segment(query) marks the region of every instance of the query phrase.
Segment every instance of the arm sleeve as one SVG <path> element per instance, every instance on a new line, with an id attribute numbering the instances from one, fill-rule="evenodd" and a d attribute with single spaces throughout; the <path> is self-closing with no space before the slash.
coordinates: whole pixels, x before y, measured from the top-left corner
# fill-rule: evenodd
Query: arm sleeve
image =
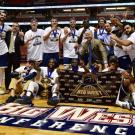
<path id="1" fill-rule="evenodd" d="M 24 77 L 24 80 L 30 80 L 34 78 L 37 74 L 37 72 L 32 72 L 32 73 Z"/>
<path id="2" fill-rule="evenodd" d="M 127 40 L 131 41 L 134 45 L 135 43 L 135 32 L 132 34 L 131 35 Z"/>
<path id="3" fill-rule="evenodd" d="M 20 73 L 19 75 L 19 72 L 13 71 L 10 75 L 11 78 L 15 78 L 19 77 Z"/>

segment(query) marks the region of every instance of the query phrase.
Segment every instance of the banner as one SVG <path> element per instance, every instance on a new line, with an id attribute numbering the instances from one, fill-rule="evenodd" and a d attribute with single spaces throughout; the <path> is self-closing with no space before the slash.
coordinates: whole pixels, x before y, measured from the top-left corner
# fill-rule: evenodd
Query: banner
<path id="1" fill-rule="evenodd" d="M 115 101 L 117 97 L 118 91 L 121 84 L 121 74 L 116 72 L 117 73 L 112 72 L 98 73 L 96 76 L 90 75 L 89 74 L 85 79 L 83 73 L 79 72 L 75 73 L 72 71 L 65 70 L 65 71 L 60 72 L 60 78 L 59 76 L 60 86 L 60 91 L 62 102 L 79 102 L 84 103 L 82 102 L 89 103 L 102 103 L 100 104 L 107 103 L 115 103 Z"/>
<path id="2" fill-rule="evenodd" d="M 21 105 L 16 103 L 8 103 L 10 104 L 5 104 L 0 106 L 0 126 L 6 126 L 19 127 L 35 129 L 54 131 L 59 131 L 62 135 L 66 132 L 73 133 L 77 133 L 97 135 L 133 135 L 135 130 L 134 125 L 135 127 L 135 115 L 133 114 L 123 113 L 109 112 L 108 113 L 106 108 L 81 107 L 75 106 L 59 106 L 52 108 L 48 108 L 30 107 L 25 105 Z M 52 133 L 55 134 L 55 132 Z"/>

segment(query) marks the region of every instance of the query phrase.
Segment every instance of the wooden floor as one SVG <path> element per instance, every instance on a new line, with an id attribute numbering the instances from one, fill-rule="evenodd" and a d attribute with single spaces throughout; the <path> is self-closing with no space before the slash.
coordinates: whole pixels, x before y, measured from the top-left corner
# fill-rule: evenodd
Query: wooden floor
<path id="1" fill-rule="evenodd" d="M 78 135 L 78 133 L 74 133 L 62 132 L 50 131 L 37 129 L 23 128 L 4 126 L 0 126 L 0 135 L 53 135 L 51 134 L 58 135 Z M 119 107 L 109 106 L 96 105 L 86 104 L 81 104 L 77 103 L 79 104 L 73 103 L 75 104 L 71 103 L 73 104 L 69 103 L 71 104 L 68 103 L 64 104 L 66 103 L 60 103 L 60 105 L 64 105 L 79 106 L 92 107 L 107 108 L 108 108 L 108 112 L 119 112 L 130 113 L 135 114 L 135 110 L 130 111 L 126 109 L 123 109 Z M 45 103 L 47 102 L 41 99 L 34 99 L 34 104 L 35 106 L 44 107 L 50 107 Z M 4 94 L 6 95 L 0 95 L 0 104 L 4 103 L 5 99 L 6 100 L 8 96 L 8 94 Z"/>

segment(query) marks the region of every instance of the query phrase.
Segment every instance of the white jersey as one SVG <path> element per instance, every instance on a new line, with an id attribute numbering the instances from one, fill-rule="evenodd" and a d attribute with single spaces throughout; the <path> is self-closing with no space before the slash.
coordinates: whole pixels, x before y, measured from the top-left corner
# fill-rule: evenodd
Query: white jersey
<path id="1" fill-rule="evenodd" d="M 51 78 L 51 82 L 54 83 L 55 83 L 56 79 L 58 76 L 57 70 L 55 68 L 53 72 L 49 72 L 48 69 L 48 67 L 40 67 L 41 71 L 41 74 L 42 78 L 48 77 Z"/>
<path id="2" fill-rule="evenodd" d="M 5 39 L 6 33 L 7 31 L 11 30 L 11 27 L 5 24 L 2 26 L 0 26 L 0 55 L 3 55 L 8 52 L 8 48 L 4 39 Z"/>
<path id="3" fill-rule="evenodd" d="M 26 76 L 31 74 L 35 72 L 36 73 L 38 72 L 34 69 L 28 69 L 30 68 L 26 66 L 22 66 L 18 68 L 15 70 L 15 71 L 21 74 L 19 75 L 22 77 L 26 77 Z M 32 79 L 32 81 L 35 77 L 33 79 L 33 76 L 30 80 Z"/>
<path id="4" fill-rule="evenodd" d="M 102 41 L 104 41 L 104 34 L 107 34 L 106 30 L 104 28 L 100 28 L 98 29 L 97 30 L 97 38 Z"/>
<path id="5" fill-rule="evenodd" d="M 19 73 L 25 73 L 29 68 L 26 66 L 22 66 L 18 68 L 15 70 L 15 71 Z M 38 72 L 34 69 L 31 69 L 29 73 Z"/>
<path id="6" fill-rule="evenodd" d="M 44 43 L 43 36 L 44 30 L 40 29 L 36 29 L 38 30 L 35 32 L 31 30 L 27 31 L 25 34 L 24 41 L 26 42 L 30 39 L 34 37 L 35 37 L 33 40 L 29 41 L 27 50 L 28 52 L 27 57 L 28 61 L 29 59 L 33 59 L 39 61 L 43 59 L 42 56 L 43 58 L 43 49 Z"/>
<path id="7" fill-rule="evenodd" d="M 107 33 L 102 36 L 103 37 L 103 41 L 105 45 L 110 45 L 111 43 L 111 34 L 107 34 Z"/>
<path id="8" fill-rule="evenodd" d="M 72 30 L 70 35 L 68 36 L 63 44 L 63 56 L 69 58 L 78 58 L 78 54 L 77 56 L 76 51 L 74 47 L 76 45 L 78 38 L 78 32 L 75 28 L 75 30 Z M 65 35 L 63 31 L 62 32 L 61 38 L 63 38 Z M 67 30 L 70 31 L 70 29 Z"/>
<path id="9" fill-rule="evenodd" d="M 127 52 L 120 48 L 116 46 L 114 46 L 114 55 L 118 58 L 122 57 L 123 56 L 128 55 Z"/>
<path id="10" fill-rule="evenodd" d="M 67 70 L 72 70 L 71 64 L 64 64 L 64 69 Z M 78 72 L 85 72 L 84 68 L 83 68 L 79 66 L 78 67 Z M 89 69 L 89 71 L 90 71 L 90 70 Z"/>
<path id="11" fill-rule="evenodd" d="M 128 40 L 132 42 L 134 44 L 127 46 L 122 46 L 123 50 L 127 52 L 130 57 L 131 61 L 135 58 L 135 32 L 131 34 L 129 38 L 125 38 Z"/>
<path id="12" fill-rule="evenodd" d="M 121 28 L 118 26 L 112 26 L 112 31 L 120 30 Z"/>
<path id="13" fill-rule="evenodd" d="M 59 41 L 61 33 L 61 29 L 59 28 L 56 30 L 52 31 L 48 39 L 45 39 L 47 40 L 43 43 L 45 43 L 44 47 L 43 51 L 44 49 L 44 53 L 55 53 L 59 52 Z M 44 36 L 45 36 L 51 31 L 51 27 L 47 27 L 44 32 Z"/>
<path id="14" fill-rule="evenodd" d="M 82 44 L 86 42 L 86 39 L 84 39 L 85 35 L 85 33 L 90 31 L 90 33 L 91 31 L 94 37 L 94 35 L 95 27 L 90 26 L 88 29 L 87 28 L 83 35 L 82 41 L 81 45 Z M 85 27 L 83 27 L 79 29 L 78 32 L 78 36 L 80 36 L 84 28 Z"/>
<path id="15" fill-rule="evenodd" d="M 119 71 L 121 73 L 126 70 L 123 69 L 118 67 L 116 71 Z M 109 67 L 103 70 L 101 71 L 104 72 L 108 72 L 109 71 Z"/>
<path id="16" fill-rule="evenodd" d="M 134 44 L 135 47 L 135 32 L 133 33 L 132 33 L 130 37 L 127 39 L 130 41 Z"/>
<path id="17" fill-rule="evenodd" d="M 129 54 L 124 50 L 123 49 L 116 46 L 114 46 L 114 55 L 118 57 L 117 58 L 127 55 Z M 124 34 L 122 34 L 121 39 L 126 39 L 126 35 Z"/>
<path id="18" fill-rule="evenodd" d="M 85 72 L 84 68 L 80 67 L 78 67 L 78 72 Z M 72 69 L 71 68 L 71 70 L 72 70 Z"/>

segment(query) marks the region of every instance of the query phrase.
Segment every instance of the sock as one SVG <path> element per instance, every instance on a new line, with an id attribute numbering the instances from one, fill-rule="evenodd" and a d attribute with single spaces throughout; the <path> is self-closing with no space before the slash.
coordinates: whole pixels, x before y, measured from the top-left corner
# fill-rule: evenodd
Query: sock
<path id="1" fill-rule="evenodd" d="M 122 107 L 123 103 L 124 102 L 118 101 L 116 101 L 116 104 Z"/>
<path id="2" fill-rule="evenodd" d="M 1 87 L 3 82 L 4 76 L 4 69 L 0 69 L 0 85 Z"/>
<path id="3" fill-rule="evenodd" d="M 133 104 L 135 107 L 135 92 L 132 92 L 132 94 Z"/>
<path id="4" fill-rule="evenodd" d="M 127 102 L 122 101 L 118 101 L 115 103 L 121 107 L 128 105 L 127 104 Z"/>
<path id="5" fill-rule="evenodd" d="M 32 92 L 31 91 L 27 91 L 26 94 L 26 96 L 31 97 L 32 96 Z"/>
<path id="6" fill-rule="evenodd" d="M 54 93 L 53 92 L 52 97 L 57 96 L 57 95 L 58 94 Z"/>

